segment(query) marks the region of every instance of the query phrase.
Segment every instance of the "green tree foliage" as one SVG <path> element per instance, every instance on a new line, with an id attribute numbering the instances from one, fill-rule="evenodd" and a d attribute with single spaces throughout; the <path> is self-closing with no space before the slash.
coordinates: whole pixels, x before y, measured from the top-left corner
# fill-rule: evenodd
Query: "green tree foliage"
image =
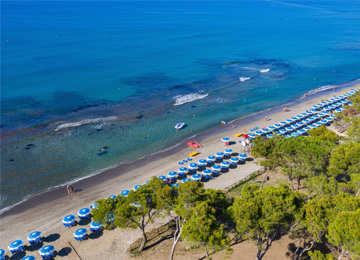
<path id="1" fill-rule="evenodd" d="M 281 235 L 288 232 L 293 224 L 294 224 L 298 214 L 301 214 L 301 209 L 304 202 L 303 196 L 297 192 L 292 192 L 288 187 L 284 186 L 276 187 L 270 186 L 259 190 L 256 185 L 251 187 L 245 188 L 244 196 L 235 199 L 234 204 L 229 209 L 235 223 L 237 231 L 242 235 L 255 241 L 257 245 L 257 249 L 256 259 L 261 259 L 270 247 L 273 240 L 277 235 Z"/>
<path id="2" fill-rule="evenodd" d="M 302 180 L 306 178 L 319 175 L 325 172 L 328 162 L 328 157 L 332 148 L 331 142 L 321 141 L 312 137 L 299 137 L 297 138 L 288 138 L 281 141 L 276 148 L 273 160 L 277 160 L 278 165 L 282 167 L 282 170 L 292 183 L 297 180 L 297 189 L 299 189 Z"/>
<path id="3" fill-rule="evenodd" d="M 359 143 L 360 141 L 360 118 L 354 116 L 350 119 L 351 123 L 351 126 L 348 128 L 347 133 L 350 141 L 354 143 Z"/>
<path id="4" fill-rule="evenodd" d="M 307 184 L 307 186 L 313 196 L 317 196 L 322 197 L 327 195 L 331 195 L 333 196 L 337 194 L 342 190 L 341 183 L 338 182 L 334 177 L 330 177 L 330 178 L 324 175 L 319 175 L 321 176 L 316 176 L 308 179 Z"/>
<path id="5" fill-rule="evenodd" d="M 204 249 L 207 258 L 211 260 L 211 255 L 219 251 L 219 250 L 230 249 L 230 240 L 228 236 L 226 236 L 222 226 L 216 223 L 215 213 L 215 209 L 206 202 L 202 202 L 196 205 L 193 209 L 192 207 L 190 218 L 186 222 L 183 229 L 182 237 L 186 239 L 187 241 L 192 242 L 198 245 Z"/>
<path id="6" fill-rule="evenodd" d="M 330 130 L 326 127 L 325 126 L 321 126 L 310 130 L 308 132 L 309 135 L 319 140 L 324 141 L 328 141 L 335 144 L 336 143 L 338 142 L 339 138 L 339 136 L 334 132 Z"/>
<path id="7" fill-rule="evenodd" d="M 116 207 L 116 205 L 122 199 L 121 197 L 117 197 L 115 200 L 111 198 L 104 199 L 96 201 L 97 205 L 97 207 L 93 209 L 92 210 L 92 215 L 93 220 L 98 221 L 100 221 L 105 227 L 109 227 L 110 223 L 107 221 L 106 220 L 106 216 L 113 213 Z"/>
<path id="8" fill-rule="evenodd" d="M 360 206 L 360 198 L 351 195 L 346 193 L 340 193 L 334 196 L 329 195 L 319 198 L 314 198 L 307 203 L 305 207 L 306 214 L 305 219 L 305 224 L 309 232 L 311 233 L 315 240 L 320 242 L 323 236 L 327 234 L 329 225 L 336 217 L 340 212 L 347 211 L 352 211 L 357 210 Z"/>
<path id="9" fill-rule="evenodd" d="M 329 174 L 336 177 L 339 175 L 343 175 L 360 174 L 360 143 L 354 143 L 346 142 L 348 143 L 338 145 L 331 154 L 330 159 L 328 170 Z"/>
<path id="10" fill-rule="evenodd" d="M 330 242 L 337 246 L 341 249 L 341 253 L 339 259 L 346 254 L 351 254 L 355 255 L 360 256 L 360 206 L 357 211 L 351 212 L 346 211 L 339 213 L 329 226 L 328 236 L 327 236 Z"/>
<path id="11" fill-rule="evenodd" d="M 167 184 L 160 179 L 153 177 L 148 184 L 141 186 L 136 192 L 130 191 L 129 195 L 119 203 L 116 205 L 115 216 L 115 225 L 121 228 L 139 228 L 142 232 L 143 239 L 138 251 L 142 252 L 145 246 L 147 239 L 145 228 L 148 224 L 152 222 L 154 217 L 164 208 L 161 207 L 165 204 L 160 202 L 161 198 L 159 195 L 162 189 L 167 189 Z"/>
<path id="12" fill-rule="evenodd" d="M 312 252 L 309 252 L 308 254 L 310 257 L 310 259 L 317 260 L 335 260 L 335 257 L 334 256 L 330 254 L 326 254 L 326 255 L 321 253 L 320 251 L 316 250 Z"/>

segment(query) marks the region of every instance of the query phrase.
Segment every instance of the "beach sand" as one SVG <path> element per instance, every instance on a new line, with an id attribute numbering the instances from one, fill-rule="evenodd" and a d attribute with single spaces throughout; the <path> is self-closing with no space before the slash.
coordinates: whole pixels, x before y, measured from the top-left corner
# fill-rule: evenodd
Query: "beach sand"
<path id="1" fill-rule="evenodd" d="M 200 153 L 192 159 L 196 162 L 227 148 L 221 139 L 226 136 L 236 143 L 229 146 L 235 153 L 242 153 L 238 138 L 233 135 L 237 133 L 242 133 L 245 128 L 247 133 L 256 126 L 260 128 L 269 126 L 296 115 L 310 108 L 320 100 L 332 98 L 334 94 L 338 95 L 360 87 L 360 84 L 334 91 L 329 90 L 325 93 L 309 96 L 288 106 L 289 111 L 283 113 L 281 106 L 235 122 L 235 128 L 232 127 L 232 123 L 215 129 L 205 134 L 196 137 L 203 147 L 196 149 L 188 147 L 185 143 L 173 149 L 157 153 L 131 163 L 125 164 L 97 175 L 73 184 L 75 193 L 71 195 L 67 194 L 66 187 L 60 187 L 34 197 L 4 213 L 1 217 L 0 236 L 0 246 L 9 256 L 8 244 L 17 239 L 21 239 L 27 244 L 27 235 L 36 230 L 40 230 L 45 238 L 44 245 L 53 244 L 60 255 L 55 258 L 75 259 L 63 249 L 67 247 L 68 240 L 83 259 L 126 259 L 131 257 L 126 252 L 130 244 L 142 235 L 138 230 L 121 230 L 117 228 L 111 231 L 104 231 L 103 235 L 95 238 L 91 238 L 81 243 L 76 241 L 73 237 L 73 233 L 80 226 L 65 228 L 62 223 L 63 217 L 69 214 L 77 215 L 78 210 L 84 207 L 89 207 L 95 200 L 108 197 L 110 195 L 116 195 L 124 189 L 131 189 L 134 185 L 143 184 L 153 176 L 165 175 L 170 171 L 175 171 L 181 167 L 178 162 L 188 157 L 189 153 L 196 151 Z M 246 162 L 246 164 L 240 165 L 206 183 L 205 188 L 223 189 L 261 168 L 253 162 Z M 32 255 L 39 259 L 38 248 L 27 250 L 25 255 Z M 152 226 L 167 222 L 167 218 L 157 220 Z M 21 259 L 25 254 L 21 254 L 10 259 Z M 89 228 L 89 223 L 83 223 L 83 227 Z M 155 257 L 159 259 L 165 259 L 169 256 L 164 254 L 164 258 Z M 148 227 L 146 231 L 150 231 L 152 227 Z M 270 120 L 265 120 L 266 114 Z"/>

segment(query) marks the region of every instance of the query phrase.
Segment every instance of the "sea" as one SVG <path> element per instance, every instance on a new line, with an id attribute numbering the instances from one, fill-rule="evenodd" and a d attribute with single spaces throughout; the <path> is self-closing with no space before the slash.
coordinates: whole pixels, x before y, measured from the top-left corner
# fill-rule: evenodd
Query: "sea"
<path id="1" fill-rule="evenodd" d="M 215 128 L 223 120 L 228 122 L 297 100 L 306 93 L 311 94 L 343 85 L 360 81 L 360 2 L 355 0 L 332 0 L 202 1 L 30 1 L 1 1 L 1 207 L 2 212 L 38 193 L 97 174 L 105 170 L 178 145 L 187 139 Z M 186 127 L 178 131 L 173 127 L 179 122 L 186 122 Z"/>

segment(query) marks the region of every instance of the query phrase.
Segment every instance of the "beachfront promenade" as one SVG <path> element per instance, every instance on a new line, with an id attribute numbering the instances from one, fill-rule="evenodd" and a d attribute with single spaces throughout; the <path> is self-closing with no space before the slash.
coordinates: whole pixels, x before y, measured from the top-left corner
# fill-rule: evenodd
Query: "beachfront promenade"
<path id="1" fill-rule="evenodd" d="M 61 223 L 63 217 L 70 214 L 77 215 L 78 210 L 84 207 L 89 207 L 95 200 L 108 197 L 113 194 L 118 194 L 125 189 L 130 189 L 138 184 L 142 185 L 152 176 L 164 175 L 181 167 L 177 162 L 185 158 L 193 149 L 189 147 L 167 156 L 154 160 L 148 157 L 145 163 L 137 167 L 135 165 L 128 167 L 128 171 L 110 179 L 104 179 L 102 183 L 69 196 L 64 192 L 64 196 L 59 197 L 20 211 L 15 209 L 2 216 L 1 239 L 0 247 L 6 250 L 8 244 L 14 240 L 21 239 L 25 242 L 28 234 L 35 230 L 40 230 L 45 238 L 45 244 L 52 244 L 58 252 L 62 250 L 63 246 L 69 241 L 73 244 L 75 249 L 83 259 L 123 259 L 128 257 L 126 251 L 128 247 L 139 235 L 138 231 L 119 230 L 105 231 L 103 235 L 97 239 L 90 239 L 82 243 L 76 242 L 72 235 L 78 227 L 67 229 Z M 211 135 L 201 141 L 203 147 L 198 150 L 200 154 L 194 158 L 195 162 L 210 155 L 214 155 L 218 152 L 222 152 L 227 148 L 221 140 L 223 136 L 227 136 L 236 143 L 230 146 L 234 153 L 241 153 L 240 139 L 233 135 L 243 131 L 239 129 L 252 129 L 256 127 L 262 128 L 286 120 L 312 108 L 320 100 L 333 98 L 334 93 L 323 97 L 315 99 L 308 99 L 292 108 L 287 112 L 281 112 L 269 115 L 270 121 L 262 119 L 245 126 L 239 126 L 234 129 L 228 129 L 222 133 Z M 223 189 L 244 178 L 261 168 L 253 162 L 246 162 L 205 183 L 205 188 Z M 26 252 L 34 256 L 39 257 L 39 251 Z M 335 93 L 339 95 L 351 89 Z M 74 187 L 82 188 L 80 183 Z M 113 169 L 112 174 L 120 169 Z M 50 237 L 56 238 L 51 241 Z"/>

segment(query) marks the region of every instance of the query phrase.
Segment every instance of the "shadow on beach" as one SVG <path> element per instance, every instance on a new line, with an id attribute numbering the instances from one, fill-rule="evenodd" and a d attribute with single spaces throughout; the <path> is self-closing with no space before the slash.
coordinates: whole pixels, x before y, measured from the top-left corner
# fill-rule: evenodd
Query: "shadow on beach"
<path id="1" fill-rule="evenodd" d="M 56 233 L 52 234 L 46 237 L 44 237 L 43 241 L 46 242 L 50 243 L 55 241 L 59 239 L 60 238 L 60 234 Z"/>

